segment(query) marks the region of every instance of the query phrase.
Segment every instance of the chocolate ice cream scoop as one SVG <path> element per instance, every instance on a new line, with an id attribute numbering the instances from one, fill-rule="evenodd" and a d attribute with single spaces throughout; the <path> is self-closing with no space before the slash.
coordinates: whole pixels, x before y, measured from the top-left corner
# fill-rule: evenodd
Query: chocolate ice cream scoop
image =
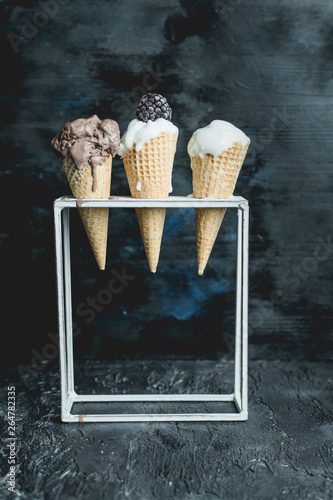
<path id="1" fill-rule="evenodd" d="M 51 144 L 56 154 L 61 157 L 63 164 L 67 163 L 71 159 L 74 163 L 77 169 L 81 170 L 86 164 L 90 164 L 92 168 L 92 174 L 95 182 L 95 170 L 97 166 L 105 162 L 105 160 L 110 154 L 113 158 L 116 154 L 120 144 L 120 133 L 118 124 L 114 121 L 110 119 L 100 120 L 96 114 L 87 119 L 81 118 L 65 124 L 57 135 L 52 139 Z M 94 181 L 93 191 L 95 191 L 96 186 Z"/>

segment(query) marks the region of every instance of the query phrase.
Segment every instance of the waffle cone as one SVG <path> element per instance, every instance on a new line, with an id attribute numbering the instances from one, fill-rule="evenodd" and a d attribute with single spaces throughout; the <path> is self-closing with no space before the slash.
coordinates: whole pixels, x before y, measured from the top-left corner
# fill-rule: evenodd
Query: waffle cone
<path id="1" fill-rule="evenodd" d="M 239 143 L 235 142 L 232 147 L 225 151 L 217 157 L 207 153 L 202 159 L 199 156 L 191 157 L 191 163 L 193 174 L 193 194 L 194 198 L 200 198 L 213 197 L 217 199 L 225 199 L 232 195 L 249 145 L 244 147 Z M 197 256 L 198 260 L 198 274 L 202 275 L 205 269 L 226 211 L 226 208 L 198 208 L 195 211 L 196 217 Z"/>
<path id="2" fill-rule="evenodd" d="M 158 136 L 145 142 L 139 152 L 135 150 L 135 143 L 131 150 L 127 152 L 123 159 L 125 169 L 132 197 L 139 199 L 158 199 L 167 198 L 169 194 L 172 170 L 178 134 L 172 134 L 165 132 L 161 132 Z M 166 211 L 166 208 L 137 208 L 136 213 L 148 263 L 151 271 L 155 273 L 158 263 Z"/>
<path id="3" fill-rule="evenodd" d="M 97 166 L 95 170 L 95 176 L 97 176 L 97 184 L 95 192 L 92 189 L 93 183 L 92 168 L 89 164 L 85 165 L 82 170 L 78 170 L 71 159 L 63 166 L 73 195 L 76 199 L 102 199 L 110 197 L 111 180 L 112 158 L 110 154 L 103 164 Z M 105 270 L 108 226 L 109 209 L 104 207 L 102 208 L 78 208 L 79 212 L 97 263 L 100 270 Z"/>

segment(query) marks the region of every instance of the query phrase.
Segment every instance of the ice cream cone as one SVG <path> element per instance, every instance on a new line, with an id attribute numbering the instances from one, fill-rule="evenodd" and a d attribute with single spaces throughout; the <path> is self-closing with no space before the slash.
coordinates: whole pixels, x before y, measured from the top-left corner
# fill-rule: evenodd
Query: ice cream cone
<path id="1" fill-rule="evenodd" d="M 160 199 L 168 197 L 170 189 L 172 171 L 178 133 L 163 132 L 159 133 L 157 137 L 152 138 L 146 141 L 141 147 L 140 151 L 136 151 L 136 144 L 134 143 L 132 149 L 128 150 L 123 158 L 124 165 L 132 197 L 139 199 Z M 165 208 L 137 208 L 136 212 L 147 258 L 150 270 L 155 273 L 158 264 L 166 210 Z"/>
<path id="2" fill-rule="evenodd" d="M 91 164 L 87 164 L 79 171 L 71 159 L 63 164 L 64 168 L 73 196 L 78 199 L 106 199 L 110 196 L 111 181 L 112 159 L 110 154 L 102 164 L 98 165 L 95 169 L 94 175 L 95 179 L 95 189 L 93 192 L 93 185 L 94 181 Z M 85 208 L 84 206 L 78 209 L 88 237 L 97 263 L 100 270 L 105 270 L 108 228 L 109 208 Z"/>
<path id="3" fill-rule="evenodd" d="M 109 119 L 100 120 L 96 114 L 88 118 L 80 118 L 65 124 L 51 142 L 52 149 L 61 159 L 73 196 L 79 200 L 96 198 L 101 200 L 110 196 L 112 159 L 117 153 L 120 143 L 119 125 L 113 120 Z M 95 208 L 81 207 L 81 203 L 77 202 L 78 208 L 95 257 L 100 270 L 105 269 L 109 208 Z"/>
<path id="4" fill-rule="evenodd" d="M 248 148 L 249 144 L 243 145 L 238 142 L 234 142 L 232 146 L 227 149 L 219 156 L 214 156 L 211 154 L 205 154 L 202 158 L 198 156 L 191 157 L 191 163 L 193 174 L 193 194 L 194 198 L 200 198 L 213 197 L 217 199 L 223 199 L 227 198 L 233 194 L 234 188 Z M 205 269 L 226 211 L 226 208 L 196 208 L 196 230 L 197 244 L 198 274 L 202 275 Z"/>

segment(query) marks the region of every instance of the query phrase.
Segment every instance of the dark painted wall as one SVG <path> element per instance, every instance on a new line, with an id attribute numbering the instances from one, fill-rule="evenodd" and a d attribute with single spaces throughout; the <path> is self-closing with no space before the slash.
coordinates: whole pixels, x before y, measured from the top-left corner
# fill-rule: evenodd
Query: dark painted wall
<path id="1" fill-rule="evenodd" d="M 316 0 L 266 0 L 167 1 L 132 0 L 105 1 L 45 0 L 41 2 L 9 0 L 0 4 L 3 27 L 2 127 L 1 172 L 0 274 L 3 296 L 1 301 L 3 338 L 8 339 L 7 348 L 2 350 L 2 362 L 29 364 L 34 354 L 44 352 L 57 330 L 52 200 L 70 192 L 60 165 L 50 149 L 50 141 L 64 122 L 96 113 L 102 118 L 110 117 L 118 121 L 122 133 L 134 115 L 138 98 L 148 89 L 165 95 L 173 109 L 173 122 L 181 129 L 173 174 L 174 195 L 187 195 L 192 191 L 190 162 L 185 148 L 193 131 L 217 118 L 231 121 L 251 137 L 252 143 L 235 191 L 251 201 L 250 258 L 250 358 L 332 358 L 332 203 L 333 3 Z M 228 211 L 204 277 L 197 277 L 194 211 L 168 211 L 159 266 L 154 276 L 148 270 L 134 212 L 130 211 L 111 211 L 107 272 L 98 272 L 76 213 L 72 216 L 73 280 L 73 313 L 77 328 L 77 355 L 91 357 L 171 355 L 211 357 L 231 355 L 234 312 L 235 234 L 236 214 Z M 124 291 L 94 314 L 81 313 L 109 282 L 112 268 L 119 271 L 124 267 L 134 277 Z M 120 158 L 113 162 L 112 194 L 127 195 L 129 190 Z"/>

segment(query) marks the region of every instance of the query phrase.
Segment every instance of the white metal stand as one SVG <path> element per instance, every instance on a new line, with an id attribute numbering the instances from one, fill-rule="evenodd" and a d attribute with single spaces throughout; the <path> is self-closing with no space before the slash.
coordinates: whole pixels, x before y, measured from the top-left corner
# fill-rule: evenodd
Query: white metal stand
<path id="1" fill-rule="evenodd" d="M 229 394 L 152 394 L 133 395 L 105 394 L 93 395 L 77 394 L 74 389 L 74 371 L 72 309 L 70 258 L 70 237 L 69 210 L 77 207 L 76 198 L 64 197 L 55 200 L 54 205 L 58 305 L 61 391 L 61 418 L 63 422 L 123 422 L 156 421 L 242 421 L 248 418 L 247 400 L 248 394 L 247 358 L 248 332 L 248 254 L 249 210 L 248 201 L 241 197 L 231 197 L 225 200 L 207 199 L 197 199 L 185 197 L 171 197 L 160 200 L 142 200 L 123 197 L 101 200 L 85 200 L 82 207 L 132 208 L 141 207 L 158 207 L 191 209 L 195 208 L 214 207 L 237 209 L 238 213 L 237 248 L 237 275 L 235 333 L 235 354 L 234 391 Z M 155 402 L 233 402 L 236 410 L 230 413 L 161 413 L 91 414 L 81 415 L 72 413 L 73 405 L 77 403 Z"/>

